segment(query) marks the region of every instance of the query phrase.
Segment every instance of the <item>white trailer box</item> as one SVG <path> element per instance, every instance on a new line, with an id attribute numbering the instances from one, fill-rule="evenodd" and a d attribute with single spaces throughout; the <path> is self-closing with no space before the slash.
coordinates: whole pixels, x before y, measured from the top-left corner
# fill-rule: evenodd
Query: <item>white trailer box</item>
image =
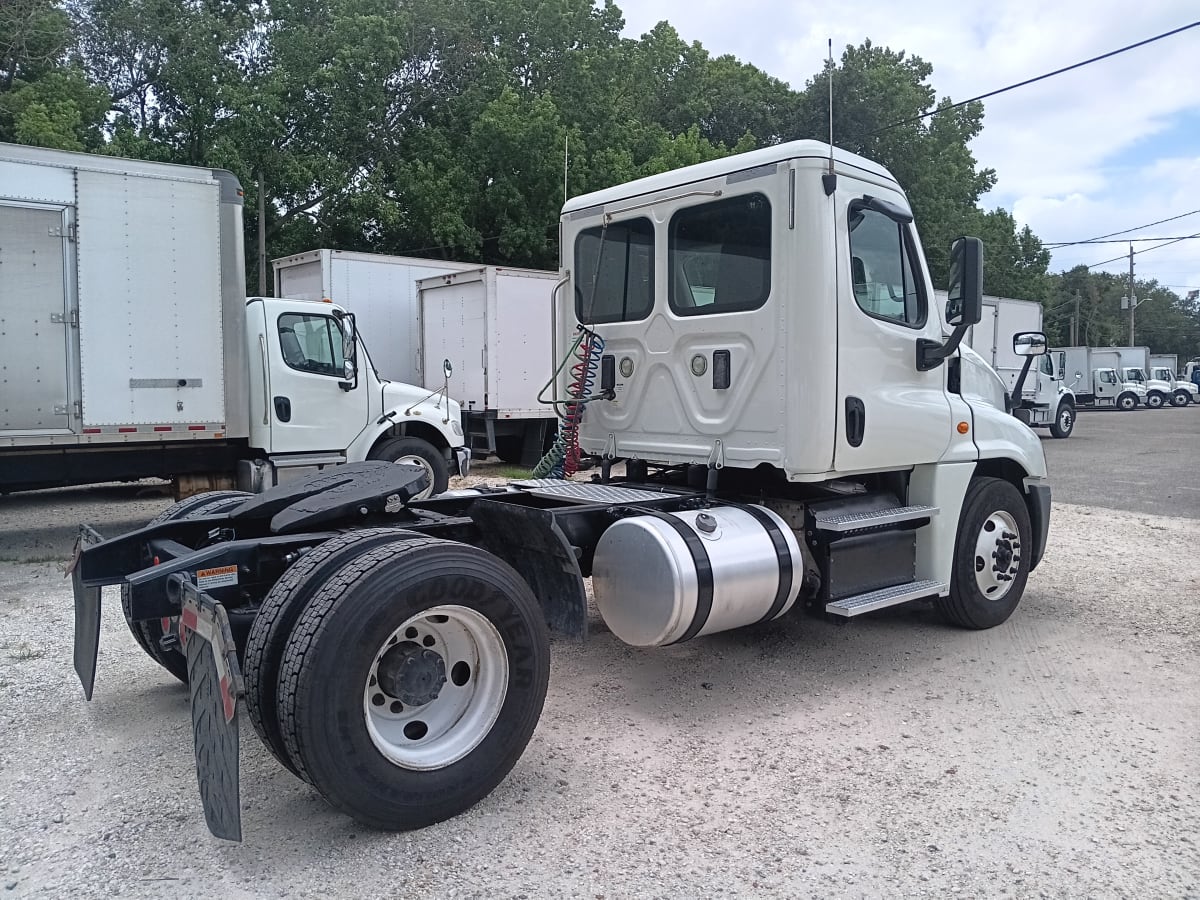
<path id="1" fill-rule="evenodd" d="M 273 260 L 275 296 L 309 300 L 329 300 L 354 313 L 376 370 L 386 379 L 413 384 L 421 384 L 421 368 L 419 356 L 417 281 L 435 275 L 475 268 L 478 264 L 324 249 L 320 249 Z"/>
<path id="2" fill-rule="evenodd" d="M 535 462 L 552 434 L 553 407 L 539 403 L 537 397 L 555 368 L 552 351 L 552 305 L 554 288 L 560 277 L 556 272 L 497 267 L 480 267 L 429 278 L 417 282 L 420 312 L 424 385 L 431 390 L 444 382 L 443 363 L 449 361 L 454 372 L 449 380 L 449 395 L 460 402 L 469 432 L 475 439 L 472 449 L 496 454 L 509 461 Z"/>
<path id="3" fill-rule="evenodd" d="M 992 296 L 984 296 L 981 322 L 969 328 L 965 341 L 970 347 L 986 359 L 1004 380 L 1010 390 L 1014 387 L 1026 359 L 1014 353 L 1012 340 L 1014 335 L 1021 332 L 1041 332 L 1043 309 L 1039 302 Z M 945 291 L 936 291 L 939 303 L 944 306 L 946 299 Z M 1027 379 L 1026 390 L 1032 391 L 1034 384 Z"/>

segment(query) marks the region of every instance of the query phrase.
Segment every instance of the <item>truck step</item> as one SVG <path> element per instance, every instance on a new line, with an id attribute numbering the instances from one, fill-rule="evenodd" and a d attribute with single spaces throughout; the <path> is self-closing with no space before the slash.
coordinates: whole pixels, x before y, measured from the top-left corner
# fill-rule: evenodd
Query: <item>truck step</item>
<path id="1" fill-rule="evenodd" d="M 846 512 L 840 513 L 833 509 L 816 513 L 814 517 L 815 525 L 818 531 L 841 534 L 912 522 L 923 519 L 928 519 L 939 512 L 938 506 L 915 505 L 862 512 Z"/>
<path id="2" fill-rule="evenodd" d="M 942 593 L 947 589 L 947 585 L 931 580 L 920 580 L 867 592 L 828 603 L 825 608 L 827 613 L 848 618 L 921 598 Z"/>

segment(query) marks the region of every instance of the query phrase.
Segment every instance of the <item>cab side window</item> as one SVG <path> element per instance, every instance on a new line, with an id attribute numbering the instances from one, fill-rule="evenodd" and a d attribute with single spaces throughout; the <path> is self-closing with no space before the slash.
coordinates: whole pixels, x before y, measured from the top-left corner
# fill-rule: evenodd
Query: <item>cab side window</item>
<path id="1" fill-rule="evenodd" d="M 285 362 L 289 367 L 300 371 L 341 378 L 346 376 L 342 349 L 342 331 L 336 320 L 331 316 L 285 313 L 278 318 L 278 328 L 281 351 Z"/>
<path id="2" fill-rule="evenodd" d="M 1044 374 L 1053 377 L 1054 373 L 1053 365 L 1050 357 L 1048 354 L 1041 357 L 1039 364 L 1040 371 Z"/>
<path id="3" fill-rule="evenodd" d="M 848 216 L 852 284 L 855 298 L 859 307 L 870 316 L 914 328 L 923 327 L 927 316 L 927 302 L 924 285 L 915 275 L 920 269 L 916 264 L 914 248 L 906 226 L 897 223 L 880 212 L 851 203 Z"/>

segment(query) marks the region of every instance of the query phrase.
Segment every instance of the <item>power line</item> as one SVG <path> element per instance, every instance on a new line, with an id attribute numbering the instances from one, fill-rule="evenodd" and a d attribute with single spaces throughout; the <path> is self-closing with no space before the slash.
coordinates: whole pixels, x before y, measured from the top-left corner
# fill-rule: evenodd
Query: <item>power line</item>
<path id="1" fill-rule="evenodd" d="M 1095 239 L 1083 241 L 1063 242 L 1043 242 L 1043 246 L 1047 249 L 1060 249 L 1073 246 L 1140 242 L 1169 241 L 1193 239 L 1195 235 L 1181 237 L 1171 236 L 1123 238 L 1101 240 Z"/>
<path id="2" fill-rule="evenodd" d="M 1136 227 L 1098 236 L 1098 237 L 1075 243 L 1080 243 L 1097 242 L 1103 239 L 1115 237 L 1176 220 L 1200 213 L 1200 208 L 1186 213 L 1174 216 Z M 1064 242 L 1065 245 L 1070 242 Z"/>
<path id="3" fill-rule="evenodd" d="M 1185 240 L 1200 238 L 1200 233 L 1170 240 L 1165 243 L 1136 252 L 1139 255 L 1171 245 L 1179 242 Z M 1094 268 L 1112 262 L 1129 258 L 1127 254 L 1123 254 L 1117 257 L 1096 263 L 1091 264 L 1086 267 L 1088 269 Z"/>
<path id="4" fill-rule="evenodd" d="M 1053 77 L 1155 42 L 1193 28 L 1200 26 L 1200 20 L 1172 30 L 1089 59 L 974 97 L 970 99 L 939 108 L 912 118 L 897 122 L 868 133 L 868 137 L 896 127 L 914 123 L 941 113 Z"/>

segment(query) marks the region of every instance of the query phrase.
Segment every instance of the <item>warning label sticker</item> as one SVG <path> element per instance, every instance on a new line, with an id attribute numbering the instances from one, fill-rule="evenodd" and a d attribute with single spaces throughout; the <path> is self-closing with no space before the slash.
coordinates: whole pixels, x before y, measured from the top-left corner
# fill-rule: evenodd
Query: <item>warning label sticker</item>
<path id="1" fill-rule="evenodd" d="M 197 570 L 196 575 L 197 586 L 203 590 L 221 587 L 238 585 L 238 567 L 234 565 Z"/>

